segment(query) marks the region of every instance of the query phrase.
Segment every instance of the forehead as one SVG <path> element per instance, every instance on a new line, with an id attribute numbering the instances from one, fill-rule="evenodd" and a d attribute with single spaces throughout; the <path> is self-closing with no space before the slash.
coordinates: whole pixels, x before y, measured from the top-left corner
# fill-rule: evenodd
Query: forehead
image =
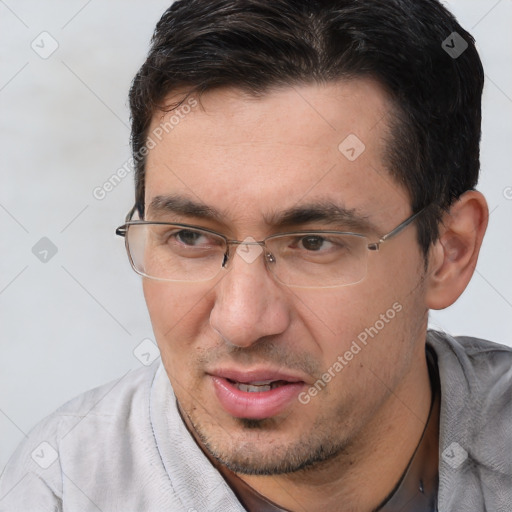
<path id="1" fill-rule="evenodd" d="M 157 112 L 153 117 L 148 137 L 154 139 L 146 161 L 146 207 L 155 196 L 178 194 L 225 212 L 228 222 L 256 222 L 281 208 L 288 209 L 303 202 L 310 203 L 319 198 L 336 202 L 348 209 L 359 210 L 364 215 L 376 210 L 391 212 L 398 205 L 405 209 L 409 203 L 403 189 L 390 178 L 383 158 L 388 138 L 387 122 L 391 111 L 391 103 L 383 89 L 372 80 L 359 79 L 321 85 L 307 85 L 282 88 L 256 98 L 235 89 L 221 89 L 203 94 L 200 102 L 193 100 L 187 108 L 164 114 Z"/>

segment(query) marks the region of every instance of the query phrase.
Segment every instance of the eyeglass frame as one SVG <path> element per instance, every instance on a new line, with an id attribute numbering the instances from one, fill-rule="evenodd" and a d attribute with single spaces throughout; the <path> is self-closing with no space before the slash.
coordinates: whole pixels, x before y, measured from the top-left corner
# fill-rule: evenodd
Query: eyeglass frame
<path id="1" fill-rule="evenodd" d="M 209 279 L 214 279 L 218 274 L 226 265 L 230 257 L 230 245 L 258 245 L 266 250 L 265 257 L 265 261 L 269 263 L 268 256 L 274 257 L 264 243 L 269 239 L 285 236 L 305 234 L 324 234 L 347 235 L 356 236 L 368 239 L 366 235 L 359 233 L 330 230 L 307 230 L 278 233 L 269 236 L 260 241 L 248 241 L 232 240 L 223 234 L 207 228 L 186 224 L 160 221 L 130 220 L 137 209 L 137 205 L 134 205 L 125 218 L 125 223 L 115 229 L 115 234 L 125 238 L 125 245 L 131 265 L 135 272 L 144 277 L 155 280 L 159 280 L 169 282 L 182 282 L 178 280 L 172 280 L 162 279 L 143 274 L 136 269 L 133 260 L 128 244 L 128 240 L 127 236 L 129 226 L 134 225 L 164 225 L 175 226 L 181 228 L 187 228 L 212 234 L 224 239 L 226 246 L 226 250 L 219 272 Z M 417 212 L 408 217 L 392 230 L 386 234 L 381 236 L 378 241 L 368 243 L 366 247 L 368 251 L 378 252 L 381 244 L 393 238 L 401 232 L 425 211 L 429 204 Z M 323 286 L 317 288 L 330 288 L 347 286 L 358 283 L 352 283 L 329 286 Z M 302 286 L 290 285 L 282 283 L 289 287 L 300 287 Z"/>

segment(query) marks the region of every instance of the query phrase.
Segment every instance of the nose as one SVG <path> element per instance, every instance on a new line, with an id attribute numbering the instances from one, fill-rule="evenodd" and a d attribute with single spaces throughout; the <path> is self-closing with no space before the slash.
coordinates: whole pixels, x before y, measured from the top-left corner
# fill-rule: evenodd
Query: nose
<path id="1" fill-rule="evenodd" d="M 226 273 L 215 288 L 215 295 L 214 304 L 210 314 L 210 324 L 212 328 L 225 342 L 238 347 L 248 347 L 264 337 L 282 334 L 290 324 L 290 310 L 284 286 L 276 282 L 265 267 L 264 252 L 260 245 L 244 245 L 234 247 L 229 260 Z"/>

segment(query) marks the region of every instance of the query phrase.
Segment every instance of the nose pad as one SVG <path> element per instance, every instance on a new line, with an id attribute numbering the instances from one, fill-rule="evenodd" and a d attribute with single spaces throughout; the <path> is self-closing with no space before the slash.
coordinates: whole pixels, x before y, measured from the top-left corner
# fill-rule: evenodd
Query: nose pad
<path id="1" fill-rule="evenodd" d="M 276 263 L 276 259 L 275 257 L 270 251 L 266 250 L 265 256 L 265 260 L 269 263 L 271 264 L 275 264 Z"/>
<path id="2" fill-rule="evenodd" d="M 263 242 L 257 242 L 253 237 L 248 237 L 243 241 L 237 243 L 236 254 L 242 258 L 246 263 L 251 264 L 263 253 L 265 263 L 272 264 L 276 264 L 276 258 L 266 247 Z M 226 268 L 231 256 L 229 245 L 228 248 L 224 254 L 221 266 L 222 268 Z"/>

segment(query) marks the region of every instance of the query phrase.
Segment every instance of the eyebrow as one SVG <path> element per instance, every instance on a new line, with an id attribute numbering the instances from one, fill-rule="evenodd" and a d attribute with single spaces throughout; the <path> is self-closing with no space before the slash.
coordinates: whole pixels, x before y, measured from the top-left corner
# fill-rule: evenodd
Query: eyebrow
<path id="1" fill-rule="evenodd" d="M 329 200 L 322 200 L 311 203 L 301 204 L 281 212 L 277 212 L 266 219 L 268 224 L 272 226 L 277 226 L 281 228 L 287 228 L 312 222 L 320 222 L 325 225 L 342 228 L 346 230 L 365 233 L 378 231 L 375 225 L 369 221 L 367 216 L 360 214 L 354 209 L 348 209 Z"/>
<path id="2" fill-rule="evenodd" d="M 147 209 L 148 216 L 156 215 L 161 215 L 173 213 L 180 216 L 191 217 L 221 221 L 222 215 L 215 209 L 201 203 L 195 202 L 185 197 L 174 195 L 170 195 L 168 196 L 155 196 L 151 201 Z"/>
<path id="3" fill-rule="evenodd" d="M 279 229 L 287 229 L 313 222 L 321 222 L 326 225 L 360 233 L 378 233 L 379 231 L 366 215 L 359 214 L 355 209 L 348 209 L 330 200 L 319 200 L 314 202 L 302 204 L 279 212 L 274 212 L 264 217 L 264 222 L 269 226 Z M 179 195 L 167 195 L 165 196 L 155 196 L 151 201 L 148 207 L 148 216 L 154 216 L 172 214 L 182 217 L 188 217 L 215 221 L 222 224 L 225 219 L 226 215 L 212 207 Z"/>

